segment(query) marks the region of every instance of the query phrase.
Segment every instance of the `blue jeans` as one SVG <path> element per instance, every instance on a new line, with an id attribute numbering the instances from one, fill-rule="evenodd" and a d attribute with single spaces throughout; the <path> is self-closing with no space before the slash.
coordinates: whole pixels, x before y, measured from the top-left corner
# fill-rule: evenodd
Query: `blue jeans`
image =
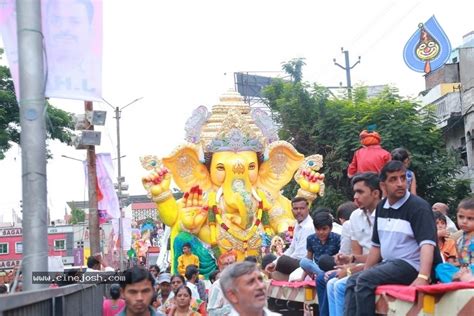
<path id="1" fill-rule="evenodd" d="M 346 286 L 344 316 L 366 316 L 375 314 L 375 290 L 377 286 L 387 284 L 395 284 L 410 285 L 416 278 L 419 272 L 408 263 L 401 259 L 397 259 L 392 261 L 386 261 L 378 264 L 366 270 L 352 275 L 347 281 Z"/>
<path id="2" fill-rule="evenodd" d="M 341 278 L 343 279 L 334 278 L 330 279 L 327 283 L 327 294 L 329 309 L 329 316 L 343 316 L 344 310 L 344 299 L 346 284 L 348 277 Z"/>
<path id="3" fill-rule="evenodd" d="M 313 274 L 316 276 L 317 276 L 324 273 L 314 261 L 307 258 L 304 258 L 300 260 L 300 267 L 307 273 Z"/>
<path id="4" fill-rule="evenodd" d="M 316 288 L 318 297 L 319 313 L 320 316 L 326 316 L 330 315 L 330 307 L 328 303 L 327 289 L 327 285 L 328 281 L 325 280 L 325 273 L 321 273 L 317 276 L 316 281 Z M 330 274 L 328 280 L 330 280 L 336 276 L 336 272 Z"/>

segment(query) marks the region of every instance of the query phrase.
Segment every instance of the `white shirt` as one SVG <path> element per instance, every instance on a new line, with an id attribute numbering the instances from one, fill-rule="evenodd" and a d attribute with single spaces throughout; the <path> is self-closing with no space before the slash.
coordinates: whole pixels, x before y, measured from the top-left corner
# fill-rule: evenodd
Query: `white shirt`
<path id="1" fill-rule="evenodd" d="M 446 215 L 447 229 L 450 233 L 454 233 L 458 231 L 458 230 L 454 222 L 447 216 Z"/>
<path id="2" fill-rule="evenodd" d="M 335 233 L 339 235 L 342 235 L 342 232 L 343 228 L 339 223 L 335 222 L 332 223 L 332 228 L 331 232 Z"/>
<path id="3" fill-rule="evenodd" d="M 208 314 L 211 316 L 215 316 L 226 315 L 230 314 L 232 307 L 223 294 L 220 284 L 219 280 L 216 280 L 210 288 L 209 293 L 207 308 Z"/>
<path id="4" fill-rule="evenodd" d="M 263 310 L 264 314 L 262 315 L 267 316 L 276 316 L 281 315 L 281 314 L 273 312 L 264 307 Z M 228 316 L 239 316 L 240 314 L 233 308 L 231 308 L 231 310 Z"/>
<path id="5" fill-rule="evenodd" d="M 350 220 L 348 220 L 343 223 L 342 227 L 341 236 L 340 249 L 339 253 L 346 255 L 348 255 L 352 253 L 351 242 L 351 227 Z"/>
<path id="6" fill-rule="evenodd" d="M 405 194 L 405 196 L 401 199 L 395 202 L 394 204 L 390 205 L 388 198 L 385 201 L 383 208 L 387 209 L 390 208 L 395 209 L 399 209 L 409 198 L 411 194 L 411 193 L 407 191 Z"/>
<path id="7" fill-rule="evenodd" d="M 351 240 L 357 241 L 363 249 L 363 254 L 367 254 L 372 245 L 372 235 L 375 218 L 375 208 L 372 213 L 373 214 L 367 215 L 365 211 L 359 208 L 352 212 L 349 220 L 351 229 Z"/>
<path id="8" fill-rule="evenodd" d="M 315 230 L 311 216 L 308 215 L 301 223 L 297 223 L 294 230 L 294 234 L 290 246 L 284 253 L 284 255 L 294 258 L 299 260 L 303 258 L 307 255 L 306 241 L 308 236 L 315 234 Z"/>
<path id="9" fill-rule="evenodd" d="M 109 267 L 108 266 L 103 269 L 105 270 L 96 270 L 91 268 L 87 268 L 86 271 L 87 272 L 115 272 L 115 269 L 111 267 Z"/>
<path id="10" fill-rule="evenodd" d="M 192 298 L 199 299 L 200 299 L 199 292 L 198 294 L 197 286 L 194 284 L 188 281 L 187 280 L 186 285 L 189 289 L 190 287 L 190 289 L 192 293 Z"/>

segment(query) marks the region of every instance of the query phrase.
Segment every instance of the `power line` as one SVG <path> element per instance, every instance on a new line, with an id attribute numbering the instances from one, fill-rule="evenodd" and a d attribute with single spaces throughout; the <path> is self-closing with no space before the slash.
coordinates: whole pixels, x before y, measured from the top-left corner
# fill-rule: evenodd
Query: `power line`
<path id="1" fill-rule="evenodd" d="M 403 15 L 399 20 L 395 20 L 394 22 L 390 24 L 388 28 L 386 28 L 384 32 L 373 42 L 364 50 L 363 50 L 361 54 L 365 54 L 366 53 L 373 47 L 380 42 L 381 39 L 384 38 L 390 33 L 397 29 L 396 25 L 398 25 L 410 15 L 413 10 L 421 4 L 421 0 L 414 5 L 405 13 Z"/>
<path id="2" fill-rule="evenodd" d="M 423 1 L 423 0 L 418 1 L 404 13 L 402 15 L 399 19 L 395 19 L 395 21 L 385 28 L 384 32 L 380 35 L 361 52 L 360 55 L 364 55 L 390 33 L 391 33 L 397 28 L 396 26 L 398 25 L 410 15 Z M 354 40 L 352 40 L 352 46 L 357 46 L 358 40 L 363 37 L 366 29 L 374 28 L 374 24 L 376 24 L 385 16 L 392 11 L 395 4 L 395 2 L 387 7 L 389 9 L 383 9 L 385 13 L 380 14 L 376 15 L 379 16 L 373 20 L 374 22 L 368 23 L 366 27 L 360 32 L 356 35 Z M 334 73 L 330 78 L 335 78 Z"/>
<path id="3" fill-rule="evenodd" d="M 352 46 L 356 45 L 357 41 L 365 35 L 372 29 L 374 29 L 374 27 L 382 18 L 386 16 L 391 12 L 393 7 L 396 5 L 396 1 L 393 1 L 381 9 L 376 15 L 376 17 L 366 24 L 366 26 L 355 36 L 350 45 Z"/>

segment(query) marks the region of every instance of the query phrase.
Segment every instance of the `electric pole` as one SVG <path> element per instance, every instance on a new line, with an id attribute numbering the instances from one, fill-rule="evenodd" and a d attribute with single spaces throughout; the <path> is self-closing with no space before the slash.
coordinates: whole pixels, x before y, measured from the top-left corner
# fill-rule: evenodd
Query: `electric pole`
<path id="1" fill-rule="evenodd" d="M 123 252 L 123 217 L 124 217 L 123 213 L 122 184 L 125 180 L 121 174 L 121 167 L 120 134 L 120 118 L 121 112 L 118 106 L 115 109 L 115 114 L 117 134 L 117 163 L 118 175 L 117 179 L 118 197 L 120 211 L 119 226 L 120 249 L 119 256 L 119 265 L 120 271 L 124 271 Z"/>
<path id="2" fill-rule="evenodd" d="M 98 211 L 97 190 L 97 183 L 96 160 L 95 146 L 90 144 L 87 148 L 88 192 L 89 190 L 89 224 L 90 244 L 91 256 L 101 252 L 100 249 L 100 231 Z M 90 101 L 85 101 L 85 112 L 93 112 L 93 103 Z M 89 130 L 94 130 L 94 127 L 91 123 L 87 129 Z"/>
<path id="3" fill-rule="evenodd" d="M 351 74 L 351 69 L 353 69 L 356 65 L 360 63 L 361 59 L 361 56 L 358 56 L 358 61 L 351 66 L 350 67 L 349 51 L 343 49 L 345 48 L 341 47 L 341 51 L 345 56 L 345 67 L 336 62 L 336 58 L 333 59 L 334 64 L 344 70 L 345 70 L 346 74 L 346 86 L 348 94 L 348 98 L 352 100 L 352 93 Z"/>
<path id="4" fill-rule="evenodd" d="M 116 124 L 117 142 L 117 169 L 118 173 L 117 182 L 118 197 L 120 210 L 119 227 L 120 249 L 119 257 L 120 265 L 120 270 L 122 271 L 124 270 L 123 261 L 123 218 L 124 217 L 123 210 L 123 189 L 127 190 L 126 189 L 125 185 L 125 179 L 121 173 L 121 154 L 120 131 L 120 122 L 121 114 L 122 110 L 136 102 L 144 98 L 140 97 L 130 102 L 121 108 L 112 106 L 107 100 L 103 99 L 104 102 L 114 109 L 115 113 Z"/>

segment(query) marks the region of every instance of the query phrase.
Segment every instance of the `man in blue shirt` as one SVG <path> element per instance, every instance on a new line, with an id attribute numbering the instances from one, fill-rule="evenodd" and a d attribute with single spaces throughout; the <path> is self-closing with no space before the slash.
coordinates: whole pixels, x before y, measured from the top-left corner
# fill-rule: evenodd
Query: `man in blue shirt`
<path id="1" fill-rule="evenodd" d="M 126 303 L 126 307 L 117 316 L 127 316 L 131 315 L 138 316 L 153 316 L 157 315 L 154 309 L 150 305 L 153 297 L 155 280 L 149 271 L 141 267 L 135 266 L 123 272 L 125 280 L 121 283 L 121 295 L 124 299 Z"/>

